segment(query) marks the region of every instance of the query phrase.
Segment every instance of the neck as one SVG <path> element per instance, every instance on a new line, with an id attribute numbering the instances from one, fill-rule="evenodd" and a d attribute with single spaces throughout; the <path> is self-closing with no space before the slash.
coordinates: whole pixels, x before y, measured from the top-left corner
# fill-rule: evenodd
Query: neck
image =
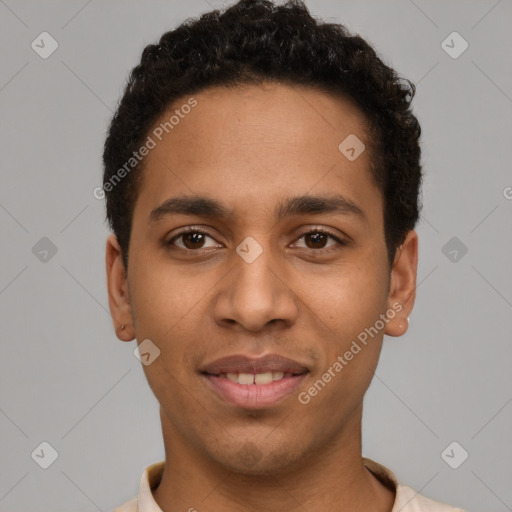
<path id="1" fill-rule="evenodd" d="M 312 512 L 329 510 L 391 512 L 396 494 L 381 483 L 363 464 L 361 453 L 361 424 L 362 406 L 350 420 L 346 427 L 328 446 L 318 447 L 287 468 L 255 475 L 234 472 L 189 446 L 166 415 L 161 411 L 162 428 L 164 440 L 166 463 L 161 482 L 152 494 L 163 512 L 186 511 L 210 512 L 261 511 L 275 512 L 285 510 L 292 512 L 308 510 Z"/>

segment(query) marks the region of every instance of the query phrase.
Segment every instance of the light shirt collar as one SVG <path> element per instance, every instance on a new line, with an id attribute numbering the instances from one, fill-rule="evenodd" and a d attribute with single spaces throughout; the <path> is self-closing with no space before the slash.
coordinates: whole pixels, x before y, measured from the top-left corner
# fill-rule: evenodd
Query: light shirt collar
<path id="1" fill-rule="evenodd" d="M 384 466 L 368 458 L 363 458 L 363 463 L 367 469 L 371 471 L 381 482 L 396 493 L 395 501 L 391 512 L 465 512 L 461 509 L 452 507 L 427 498 L 421 495 L 409 487 L 399 483 L 394 473 Z M 113 512 L 163 512 L 154 499 L 152 491 L 157 487 L 161 480 L 165 466 L 165 461 L 161 461 L 150 465 L 144 471 L 140 481 L 138 497 L 131 500 L 121 507 Z"/>

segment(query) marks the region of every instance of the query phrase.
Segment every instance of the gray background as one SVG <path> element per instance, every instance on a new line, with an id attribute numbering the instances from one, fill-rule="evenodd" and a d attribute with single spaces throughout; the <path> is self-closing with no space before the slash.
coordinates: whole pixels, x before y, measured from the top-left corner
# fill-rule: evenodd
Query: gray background
<path id="1" fill-rule="evenodd" d="M 108 511 L 136 495 L 143 467 L 164 457 L 157 405 L 133 351 L 137 342 L 123 343 L 115 338 L 108 309 L 104 262 L 105 237 L 104 204 L 93 196 L 93 189 L 101 184 L 101 155 L 105 132 L 129 70 L 137 63 L 143 47 L 186 18 L 222 5 L 219 1 L 29 1 L 0 0 L 0 218 L 2 263 L 0 267 L 0 317 L 2 333 L 0 365 L 0 511 L 7 512 Z M 454 1 L 310 1 L 306 2 L 312 13 L 330 21 L 341 21 L 374 44 L 382 57 L 419 86 L 414 108 L 423 127 L 424 209 L 419 227 L 420 252 L 418 297 L 408 333 L 401 338 L 387 338 L 377 372 L 366 399 L 363 432 L 363 454 L 390 467 L 401 481 L 427 496 L 475 511 L 512 511 L 512 417 L 511 334 L 512 330 L 511 243 L 512 211 L 511 138 L 512 75 L 510 63 L 512 4 L 510 0 Z M 48 59 L 42 59 L 30 46 L 42 31 L 48 31 L 60 46 Z M 467 460 L 455 470 L 444 461 L 440 453 L 455 440 L 470 454 Z M 440 43 L 455 30 L 469 43 L 469 48 L 455 60 L 446 53 Z M 45 440 L 59 453 L 49 469 L 42 469 L 30 455 Z M 55 255 L 41 256 L 46 237 L 58 248 Z M 461 459 L 462 447 L 449 452 L 452 460 Z M 452 237 L 459 239 L 443 250 Z M 469 251 L 462 257 L 462 243 Z"/>

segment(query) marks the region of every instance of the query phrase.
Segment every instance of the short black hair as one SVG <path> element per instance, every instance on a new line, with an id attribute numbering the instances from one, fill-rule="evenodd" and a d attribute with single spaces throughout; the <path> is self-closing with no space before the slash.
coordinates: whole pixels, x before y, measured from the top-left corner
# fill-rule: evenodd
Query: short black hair
<path id="1" fill-rule="evenodd" d="M 415 227 L 420 212 L 419 193 L 422 180 L 420 138 L 421 128 L 411 109 L 411 102 L 415 94 L 415 86 L 382 61 L 371 46 L 362 37 L 350 33 L 343 24 L 326 23 L 315 19 L 301 0 L 289 0 L 279 6 L 268 0 L 241 0 L 223 11 L 216 10 L 186 20 L 178 27 L 162 35 L 158 44 L 149 44 L 143 50 L 140 63 L 131 70 L 124 92 L 109 127 L 103 154 L 104 171 L 103 184 L 106 200 L 106 218 L 121 247 L 125 270 L 128 265 L 128 252 L 134 206 L 140 189 L 144 159 L 136 160 L 133 154 L 142 146 L 154 124 L 176 100 L 214 86 L 234 87 L 248 84 L 283 83 L 329 92 L 351 100 L 365 115 L 371 147 L 371 174 L 383 196 L 385 237 L 389 263 L 393 262 L 396 250 L 404 241 L 408 231 Z"/>

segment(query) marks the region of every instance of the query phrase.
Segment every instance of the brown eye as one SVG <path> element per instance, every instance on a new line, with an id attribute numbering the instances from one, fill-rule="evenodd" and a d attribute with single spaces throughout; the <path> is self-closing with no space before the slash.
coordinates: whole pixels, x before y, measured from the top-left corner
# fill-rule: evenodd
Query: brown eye
<path id="1" fill-rule="evenodd" d="M 181 249 L 192 251 L 203 249 L 209 247 L 220 247 L 210 235 L 199 229 L 195 228 L 193 229 L 189 229 L 178 234 L 171 238 L 166 244 L 171 247 L 175 246 Z M 216 243 L 207 246 L 205 245 L 208 239 L 209 239 Z"/>
<path id="2" fill-rule="evenodd" d="M 196 249 L 201 248 L 204 243 L 205 235 L 201 233 L 193 232 L 195 233 L 188 233 L 181 235 L 181 238 L 185 247 L 188 249 Z"/>
<path id="3" fill-rule="evenodd" d="M 324 248 L 329 236 L 324 233 L 319 232 L 317 233 L 309 233 L 304 236 L 306 245 L 310 248 L 315 249 L 319 249 Z"/>
<path id="4" fill-rule="evenodd" d="M 325 249 L 329 249 L 337 245 L 342 246 L 347 244 L 337 237 L 330 233 L 319 229 L 315 229 L 303 234 L 298 240 L 304 240 L 304 245 L 298 245 L 298 247 L 317 250 Z M 329 240 L 330 239 L 334 242 L 329 244 Z"/>

